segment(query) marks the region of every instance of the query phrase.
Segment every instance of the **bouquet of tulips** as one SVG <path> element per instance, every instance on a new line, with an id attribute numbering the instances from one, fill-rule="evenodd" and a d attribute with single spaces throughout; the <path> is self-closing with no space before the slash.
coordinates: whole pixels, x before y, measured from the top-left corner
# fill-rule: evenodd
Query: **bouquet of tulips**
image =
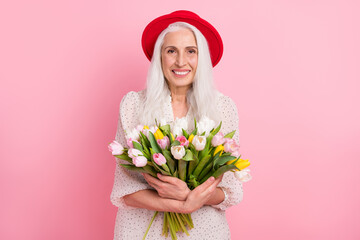
<path id="1" fill-rule="evenodd" d="M 119 164 L 123 167 L 129 170 L 148 174 L 156 178 L 158 173 L 169 176 L 177 177 L 187 183 L 189 188 L 193 189 L 207 180 L 211 176 L 216 178 L 228 171 L 234 171 L 237 178 L 241 181 L 245 182 L 251 179 L 248 169 L 244 169 L 250 165 L 248 160 L 240 159 L 239 147 L 233 138 L 235 131 L 230 132 L 225 135 L 220 131 L 221 127 L 221 122 L 215 129 L 215 122 L 205 117 L 198 122 L 194 121 L 195 125 L 195 129 L 189 134 L 186 130 L 188 125 L 183 123 L 185 119 L 177 120 L 173 126 L 169 124 L 158 124 L 155 126 L 138 126 L 127 133 L 127 142 L 128 148 L 124 148 L 120 143 L 114 141 L 109 145 L 109 149 L 115 157 L 126 161 L 130 164 Z M 162 234 L 167 237 L 169 231 L 172 239 L 177 239 L 176 232 L 184 232 L 189 235 L 188 230 L 194 227 L 190 214 L 186 214 L 169 212 L 164 212 L 163 229 Z M 145 234 L 144 240 L 150 228 L 150 227 L 158 212 L 155 213 Z"/>

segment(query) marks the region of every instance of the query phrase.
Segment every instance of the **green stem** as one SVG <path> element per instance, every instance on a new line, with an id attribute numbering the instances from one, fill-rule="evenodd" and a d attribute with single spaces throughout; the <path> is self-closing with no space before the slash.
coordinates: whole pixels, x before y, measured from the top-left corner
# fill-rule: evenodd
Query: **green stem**
<path id="1" fill-rule="evenodd" d="M 158 213 L 158 212 L 157 210 L 154 214 L 148 227 L 143 238 L 143 240 L 145 240 L 148 232 L 154 220 Z"/>

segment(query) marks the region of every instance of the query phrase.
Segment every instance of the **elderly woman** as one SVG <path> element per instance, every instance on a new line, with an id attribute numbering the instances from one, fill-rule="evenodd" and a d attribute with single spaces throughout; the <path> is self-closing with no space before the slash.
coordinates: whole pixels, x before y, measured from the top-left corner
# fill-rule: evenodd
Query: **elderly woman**
<path id="1" fill-rule="evenodd" d="M 176 121 L 187 121 L 190 130 L 194 128 L 193 123 L 194 118 L 199 119 L 205 116 L 218 123 L 222 120 L 222 132 L 226 133 L 238 128 L 238 117 L 236 105 L 230 98 L 216 91 L 213 85 L 212 69 L 220 60 L 223 48 L 220 36 L 214 27 L 194 13 L 187 11 L 178 11 L 162 16 L 154 20 L 145 28 L 142 39 L 142 44 L 145 54 L 151 61 L 147 79 L 147 88 L 139 92 L 128 92 L 121 102 L 116 140 L 123 145 L 127 145 L 124 130 L 135 128 L 139 124 L 155 124 L 155 119 L 161 119 L 165 122 L 172 124 Z M 158 179 L 146 174 L 143 175 L 120 168 L 117 163 L 111 200 L 114 205 L 118 207 L 115 230 L 114 239 L 142 239 L 142 238 L 155 211 L 168 212 L 191 213 L 195 228 L 191 229 L 189 237 L 183 233 L 177 234 L 179 239 L 230 239 L 230 233 L 225 214 L 225 209 L 240 202 L 242 198 L 242 184 L 230 173 L 226 173 L 217 179 L 211 178 L 191 191 L 183 181 L 174 177 L 158 175 Z M 146 239 L 165 239 L 162 235 L 162 213 L 155 218 Z M 233 138 L 238 142 L 238 130 Z"/>

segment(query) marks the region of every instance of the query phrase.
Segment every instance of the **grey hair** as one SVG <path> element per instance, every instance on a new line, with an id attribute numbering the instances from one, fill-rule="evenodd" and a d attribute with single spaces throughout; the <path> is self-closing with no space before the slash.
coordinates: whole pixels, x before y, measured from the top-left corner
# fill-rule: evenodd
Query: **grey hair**
<path id="1" fill-rule="evenodd" d="M 155 119 L 160 120 L 162 115 L 163 104 L 169 99 L 170 91 L 162 70 L 161 59 L 161 50 L 164 40 L 165 35 L 170 32 L 174 32 L 185 28 L 191 30 L 194 34 L 196 39 L 198 51 L 198 62 L 193 84 L 187 94 L 187 101 L 190 105 L 196 119 L 201 119 L 204 115 L 217 122 L 219 122 L 219 115 L 216 111 L 216 102 L 217 92 L 214 86 L 213 77 L 213 68 L 207 41 L 201 32 L 193 26 L 184 22 L 175 22 L 162 31 L 156 41 L 150 66 L 148 71 L 147 80 L 147 84 L 145 101 L 140 116 L 140 123 L 151 125 L 155 123 Z"/>

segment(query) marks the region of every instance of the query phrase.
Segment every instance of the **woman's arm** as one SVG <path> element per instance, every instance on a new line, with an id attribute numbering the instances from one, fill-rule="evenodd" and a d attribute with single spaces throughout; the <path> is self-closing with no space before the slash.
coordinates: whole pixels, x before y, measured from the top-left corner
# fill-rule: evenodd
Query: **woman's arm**
<path id="1" fill-rule="evenodd" d="M 153 177 L 148 174 L 143 174 L 144 178 L 149 184 L 151 186 L 155 189 L 160 197 L 165 198 L 183 201 L 187 199 L 188 196 L 191 191 L 185 182 L 175 177 L 158 174 L 158 179 Z M 217 187 L 213 193 L 212 197 L 204 205 L 216 205 L 221 203 L 225 198 L 225 194 L 221 188 Z M 222 175 L 220 180 L 221 182 Z"/>
<path id="2" fill-rule="evenodd" d="M 208 204 L 212 202 L 214 198 L 221 197 L 221 192 L 218 197 L 217 189 L 217 185 L 222 181 L 220 176 L 217 180 L 212 177 L 205 182 L 197 187 L 189 193 L 186 200 L 184 201 L 160 197 L 156 191 L 147 189 L 138 191 L 134 193 L 124 196 L 124 200 L 126 205 L 133 207 L 140 208 L 144 208 L 150 210 L 169 212 L 191 213 L 197 210 L 203 206 Z"/>

